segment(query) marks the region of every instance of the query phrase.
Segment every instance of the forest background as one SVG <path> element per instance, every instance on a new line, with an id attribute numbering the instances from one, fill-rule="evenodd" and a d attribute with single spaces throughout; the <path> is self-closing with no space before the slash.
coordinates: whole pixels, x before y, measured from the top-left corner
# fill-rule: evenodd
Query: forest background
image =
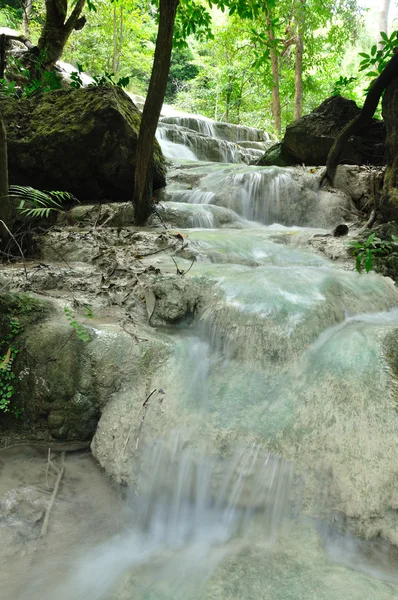
<path id="1" fill-rule="evenodd" d="M 386 0 L 278 0 L 272 8 L 268 7 L 256 18 L 245 19 L 230 10 L 224 12 L 212 7 L 210 26 L 197 26 L 184 41 L 174 45 L 166 101 L 182 111 L 201 114 L 216 120 L 258 127 L 279 136 L 289 122 L 313 109 L 329 96 L 340 93 L 362 105 L 369 80 L 365 72 L 358 72 L 362 53 L 371 53 L 380 39 L 380 30 L 389 33 L 398 28 L 398 13 L 396 5 Z M 94 76 L 114 74 L 116 78 L 129 77 L 128 91 L 145 96 L 150 77 L 157 32 L 157 8 L 146 0 L 95 0 L 94 9 L 84 11 L 87 21 L 82 30 L 72 32 L 62 58 Z M 0 25 L 22 30 L 36 43 L 46 14 L 44 0 L 29 0 L 22 6 L 18 0 L 11 4 L 8 0 L 0 9 Z M 179 21 L 177 18 L 176 39 L 181 39 L 178 34 Z"/>

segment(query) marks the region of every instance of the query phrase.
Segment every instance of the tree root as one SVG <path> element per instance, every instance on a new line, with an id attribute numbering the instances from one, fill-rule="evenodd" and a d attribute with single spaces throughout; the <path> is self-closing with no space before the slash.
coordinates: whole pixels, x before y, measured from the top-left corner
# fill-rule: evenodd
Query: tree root
<path id="1" fill-rule="evenodd" d="M 376 220 L 376 214 L 377 216 L 376 209 L 373 209 L 370 214 L 369 218 L 365 226 L 365 228 L 370 229 L 372 228 Z"/>

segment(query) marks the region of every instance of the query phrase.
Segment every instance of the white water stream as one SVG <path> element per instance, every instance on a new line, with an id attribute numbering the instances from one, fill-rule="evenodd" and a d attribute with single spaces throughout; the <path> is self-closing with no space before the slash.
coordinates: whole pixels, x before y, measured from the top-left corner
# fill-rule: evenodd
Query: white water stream
<path id="1" fill-rule="evenodd" d="M 394 401 L 396 391 L 387 342 L 398 330 L 398 293 L 392 283 L 374 274 L 362 275 L 340 268 L 300 246 L 313 232 L 296 226 L 289 215 L 289 202 L 300 203 L 300 186 L 289 171 L 246 169 L 222 165 L 215 170 L 195 160 L 172 184 L 172 196 L 191 224 L 198 215 L 198 208 L 213 207 L 200 222 L 208 227 L 183 230 L 198 261 L 185 277 L 205 291 L 194 322 L 181 323 L 169 333 L 174 349 L 169 361 L 154 377 L 152 405 L 159 407 L 159 417 L 148 411 L 142 426 L 144 441 L 136 444 L 134 458 L 139 464 L 137 483 L 98 520 L 97 531 L 88 533 L 82 521 L 71 544 L 63 543 L 61 522 L 54 556 L 50 539 L 35 564 L 24 572 L 17 592 L 6 600 L 388 600 L 398 598 L 397 553 L 393 546 L 396 502 L 396 468 L 390 454 L 397 451 L 398 427 Z M 193 150 L 160 136 L 162 147 L 177 159 L 186 158 Z M 164 271 L 171 260 L 161 255 L 153 263 Z M 188 270 L 191 260 L 178 257 L 179 267 Z M 77 523 L 87 511 L 75 506 Z M 229 217 L 225 229 L 216 228 L 225 216 Z M 244 131 L 242 138 L 257 137 L 256 133 Z M 181 124 L 195 129 L 189 120 Z M 207 123 L 213 134 L 217 126 Z M 191 183 L 199 174 L 200 184 Z"/>

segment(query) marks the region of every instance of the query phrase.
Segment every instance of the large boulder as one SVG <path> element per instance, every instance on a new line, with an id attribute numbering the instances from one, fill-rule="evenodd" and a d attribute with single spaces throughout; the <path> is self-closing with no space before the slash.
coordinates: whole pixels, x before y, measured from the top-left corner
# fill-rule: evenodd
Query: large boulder
<path id="1" fill-rule="evenodd" d="M 116 86 L 105 86 L 71 90 L 58 90 L 36 97 L 24 99 L 0 98 L 0 108 L 5 121 L 8 135 L 9 179 L 11 184 L 27 185 L 40 189 L 69 191 L 82 201 L 130 201 L 133 195 L 136 148 L 141 116 L 133 102 L 122 89 Z M 154 190 L 164 186 L 166 169 L 164 159 L 159 146 L 155 142 L 153 178 Z"/>
<path id="2" fill-rule="evenodd" d="M 329 151 L 332 146 L 337 135 L 360 111 L 354 101 L 338 96 L 333 96 L 325 101 L 311 113 L 295 121 L 288 126 L 283 140 L 280 144 L 269 149 L 257 164 L 265 166 L 272 165 L 284 166 L 300 164 L 313 165 L 324 165 Z M 341 155 L 341 162 L 359 164 L 384 165 L 385 141 L 385 126 L 383 122 L 373 119 L 371 123 L 362 128 L 348 140 Z"/>

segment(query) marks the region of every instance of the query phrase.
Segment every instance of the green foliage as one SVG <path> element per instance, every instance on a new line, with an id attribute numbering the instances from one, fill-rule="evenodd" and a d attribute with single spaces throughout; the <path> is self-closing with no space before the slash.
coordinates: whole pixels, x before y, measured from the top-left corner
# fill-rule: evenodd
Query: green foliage
<path id="1" fill-rule="evenodd" d="M 9 332 L 4 338 L 0 340 L 0 345 L 7 347 L 6 353 L 2 356 L 0 364 L 0 412 L 8 412 L 10 408 L 11 400 L 15 393 L 14 381 L 16 377 L 15 373 L 12 370 L 13 363 L 18 353 L 18 351 L 13 342 L 15 338 L 22 330 L 22 326 L 18 318 L 8 315 L 9 325 Z"/>
<path id="2" fill-rule="evenodd" d="M 12 2 L 1 0 L 0 3 L 0 27 L 9 27 L 15 29 L 17 29 L 22 19 L 23 14 L 21 5 L 18 1 Z"/>
<path id="3" fill-rule="evenodd" d="M 185 0 L 184 2 L 180 2 L 176 17 L 174 31 L 174 47 L 181 48 L 187 46 L 187 40 L 190 35 L 195 35 L 196 39 L 201 41 L 214 38 L 211 26 L 211 16 L 205 7 L 201 4 L 192 0 Z"/>
<path id="4" fill-rule="evenodd" d="M 115 85 L 125 89 L 129 85 L 130 81 L 130 77 L 127 76 L 121 77 L 116 81 L 114 80 L 115 74 L 111 73 L 105 72 L 105 74 L 98 76 L 93 76 L 93 83 L 88 84 L 88 87 L 98 87 L 106 85 Z M 81 64 L 77 64 L 77 71 L 73 71 L 70 76 L 71 80 L 71 88 L 79 89 L 85 85 L 80 75 L 84 70 Z"/>
<path id="5" fill-rule="evenodd" d="M 333 97 L 334 96 L 342 95 L 344 89 L 344 92 L 351 84 L 357 80 L 357 78 L 355 77 L 350 77 L 348 78 L 344 76 L 340 76 L 338 80 L 334 83 L 332 93 Z"/>
<path id="6" fill-rule="evenodd" d="M 273 80 L 270 57 L 271 49 L 276 52 L 278 62 L 280 95 L 282 100 L 282 122 L 284 126 L 294 119 L 295 67 L 296 49 L 294 38 L 297 33 L 298 23 L 305 23 L 301 30 L 304 50 L 303 63 L 303 114 L 312 110 L 330 95 L 334 81 L 339 90 L 354 96 L 354 73 L 342 76 L 341 61 L 359 27 L 360 13 L 354 0 L 342 0 L 337 5 L 334 1 L 306 0 L 305 4 L 298 0 L 267 3 L 254 2 L 250 4 L 244 0 L 231 0 L 224 4 L 225 16 L 213 27 L 214 39 L 208 39 L 198 44 L 192 40 L 188 40 L 195 56 L 194 63 L 199 69 L 196 78 L 182 82 L 176 97 L 177 108 L 191 112 L 198 112 L 214 119 L 256 126 L 272 132 L 273 122 L 271 111 Z M 217 6 L 222 9 L 222 3 L 218 1 Z M 268 34 L 271 30 L 273 38 Z"/>
<path id="7" fill-rule="evenodd" d="M 271 112 L 273 82 L 270 61 L 270 50 L 275 49 L 278 56 L 280 94 L 282 99 L 282 119 L 284 126 L 293 119 L 295 82 L 294 71 L 296 48 L 294 43 L 289 44 L 289 38 L 297 33 L 300 22 L 304 48 L 303 69 L 304 113 L 309 112 L 331 93 L 343 93 L 356 100 L 361 97 L 360 83 L 354 80 L 357 67 L 353 58 L 347 69 L 343 70 L 342 63 L 346 50 L 357 44 L 357 49 L 366 49 L 368 41 L 363 41 L 357 0 L 284 0 L 263 2 L 259 0 L 181 0 L 178 7 L 175 29 L 174 48 L 167 92 L 167 101 L 177 103 L 182 110 L 201 113 L 212 118 L 261 127 L 271 131 L 273 123 Z M 116 84 L 138 94 L 145 94 L 150 75 L 157 32 L 157 0 L 152 3 L 135 0 L 95 0 L 95 9 L 86 13 L 87 23 L 83 29 L 72 33 L 65 50 L 64 60 L 81 65 L 94 77 L 94 85 Z M 72 86 L 78 88 L 84 85 L 79 71 L 71 74 Z M 38 16 L 36 20 L 43 19 L 43 4 L 38 3 L 36 9 Z M 14 94 L 15 88 L 4 85 L 3 93 Z M 275 38 L 271 41 L 268 34 L 271 29 Z M 34 87 L 28 93 L 35 93 Z"/>
<path id="8" fill-rule="evenodd" d="M 48 218 L 52 212 L 59 212 L 63 210 L 63 202 L 79 202 L 74 196 L 68 192 L 60 191 L 41 191 L 30 187 L 11 185 L 9 188 L 9 195 L 20 201 L 17 208 L 20 213 L 31 218 Z"/>
<path id="9" fill-rule="evenodd" d="M 62 88 L 62 78 L 54 71 L 47 71 L 45 67 L 46 57 L 46 52 L 41 52 L 39 56 L 35 58 L 33 65 L 34 71 L 39 76 L 32 78 L 31 73 L 20 59 L 14 56 L 9 57 L 7 64 L 7 70 L 8 78 L 0 79 L 0 88 L 5 95 L 17 97 L 29 97 L 39 92 L 43 93 Z M 23 83 L 17 85 L 16 80 Z"/>
<path id="10" fill-rule="evenodd" d="M 169 103 L 174 101 L 177 93 L 184 88 L 185 83 L 195 78 L 199 72 L 199 67 L 194 63 L 195 57 L 192 51 L 189 47 L 180 48 L 176 47 L 173 50 L 171 61 L 168 83 L 166 92 L 165 101 Z"/>
<path id="11" fill-rule="evenodd" d="M 105 72 L 111 74 L 116 80 L 125 77 L 129 77 L 128 87 L 136 93 L 145 93 L 151 72 L 154 46 L 157 30 L 153 9 L 146 3 L 128 0 L 109 2 L 109 0 L 96 0 L 97 12 L 91 12 L 86 15 L 87 22 L 83 30 L 73 32 L 66 47 L 63 59 L 74 64 L 83 64 L 86 70 L 94 77 L 101 77 Z"/>
<path id="12" fill-rule="evenodd" d="M 70 326 L 73 330 L 76 335 L 81 341 L 86 343 L 91 341 L 90 335 L 84 324 L 85 323 L 79 323 L 73 310 L 68 307 L 64 307 L 64 312 Z M 88 306 L 85 309 L 84 315 L 87 319 L 85 320 L 94 318 L 92 307 Z"/>
<path id="13" fill-rule="evenodd" d="M 383 47 L 379 49 L 375 43 L 372 47 L 369 54 L 361 51 L 358 55 L 362 57 L 362 61 L 360 62 L 359 71 L 365 71 L 371 69 L 366 74 L 367 77 L 374 78 L 379 76 L 379 75 L 384 69 L 386 65 L 391 58 L 398 47 L 398 30 L 392 32 L 390 37 L 384 32 L 380 32 L 381 39 L 379 45 Z"/>
<path id="14" fill-rule="evenodd" d="M 389 255 L 393 250 L 393 245 L 398 246 L 398 237 L 392 235 L 392 243 L 387 242 L 382 240 L 376 236 L 376 233 L 372 233 L 365 242 L 351 242 L 350 245 L 353 249 L 353 254 L 356 259 L 356 269 L 360 274 L 364 269 L 368 274 L 371 269 L 375 258 L 378 255 Z"/>
<path id="15" fill-rule="evenodd" d="M 17 85 L 15 81 L 9 81 L 5 79 L 0 78 L 0 88 L 2 93 L 8 97 L 18 97 L 18 89 Z"/>

